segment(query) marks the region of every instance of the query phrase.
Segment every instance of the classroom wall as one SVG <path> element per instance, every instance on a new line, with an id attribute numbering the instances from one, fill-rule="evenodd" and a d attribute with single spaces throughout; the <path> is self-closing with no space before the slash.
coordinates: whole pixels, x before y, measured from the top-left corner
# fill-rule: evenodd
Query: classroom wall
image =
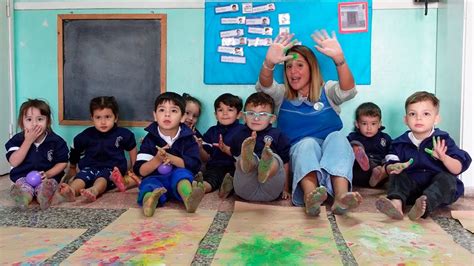
<path id="1" fill-rule="evenodd" d="M 15 10 L 14 16 L 15 42 L 16 103 L 19 104 L 27 98 L 39 97 L 47 99 L 55 111 L 53 129 L 71 143 L 75 135 L 85 128 L 81 126 L 58 126 L 57 74 L 56 19 L 57 14 L 73 13 L 143 13 L 150 12 L 168 14 L 167 86 L 168 90 L 180 93 L 187 92 L 202 100 L 205 108 L 198 127 L 202 132 L 215 123 L 213 112 L 213 100 L 219 95 L 225 92 L 231 92 L 244 98 L 254 91 L 254 86 L 230 86 L 226 85 L 212 86 L 203 84 L 203 47 L 204 13 L 202 8 L 194 9 L 159 9 L 129 10 L 125 9 L 71 10 Z M 424 9 L 385 9 L 373 11 L 372 32 L 372 84 L 367 86 L 359 86 L 359 93 L 355 99 L 343 105 L 342 117 L 345 125 L 344 131 L 348 133 L 353 127 L 353 111 L 363 101 L 374 101 L 383 109 L 383 122 L 389 134 L 396 136 L 404 132 L 406 128 L 402 120 L 404 112 L 403 107 L 405 98 L 416 90 L 426 90 L 434 92 L 436 87 L 437 25 L 438 13 L 437 9 L 430 9 L 428 16 L 424 16 Z M 132 128 L 138 138 L 144 136 L 143 128 Z M 454 111 L 452 115 L 459 115 Z"/>
<path id="2" fill-rule="evenodd" d="M 437 51 L 436 57 L 437 64 L 436 87 L 436 94 L 440 99 L 441 108 L 440 110 L 441 120 L 439 127 L 449 132 L 459 145 L 460 142 L 461 106 L 463 55 L 463 34 L 464 12 L 464 0 L 443 0 L 438 10 Z"/>

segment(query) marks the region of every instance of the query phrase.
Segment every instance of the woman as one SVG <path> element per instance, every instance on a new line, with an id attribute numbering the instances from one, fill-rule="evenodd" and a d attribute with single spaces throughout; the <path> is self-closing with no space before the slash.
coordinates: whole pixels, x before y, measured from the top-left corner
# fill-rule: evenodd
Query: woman
<path id="1" fill-rule="evenodd" d="M 257 91 L 262 91 L 272 96 L 279 109 L 278 126 L 289 138 L 292 146 L 290 150 L 291 168 L 293 173 L 292 200 L 295 205 L 300 206 L 304 205 L 307 215 L 318 215 L 320 211 L 320 204 L 326 200 L 328 194 L 335 198 L 331 210 L 336 214 L 343 214 L 348 210 L 356 208 L 363 199 L 358 192 L 350 192 L 352 180 L 352 169 L 354 157 L 351 147 L 345 136 L 338 130 L 342 129 L 342 121 L 339 116 L 340 109 L 339 105 L 348 100 L 352 99 L 357 93 L 353 76 L 344 58 L 343 52 L 335 36 L 334 31 L 330 37 L 324 29 L 314 33 L 312 37 L 316 44 L 316 49 L 333 60 L 336 66 L 339 82 L 331 81 L 324 82 L 315 55 L 308 47 L 300 45 L 293 45 L 292 34 L 283 34 L 278 36 L 268 50 L 259 75 L 259 80 L 256 86 Z M 273 78 L 273 72 L 275 65 L 284 61 L 285 84 L 277 84 Z"/>

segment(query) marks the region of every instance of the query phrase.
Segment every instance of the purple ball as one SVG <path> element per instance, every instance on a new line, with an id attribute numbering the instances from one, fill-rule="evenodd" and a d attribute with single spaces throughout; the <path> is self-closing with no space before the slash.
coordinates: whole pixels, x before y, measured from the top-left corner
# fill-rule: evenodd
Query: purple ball
<path id="1" fill-rule="evenodd" d="M 42 175 L 37 171 L 32 171 L 28 173 L 26 177 L 26 182 L 32 186 L 35 187 L 39 185 L 42 181 Z"/>
<path id="2" fill-rule="evenodd" d="M 159 169 L 157 169 L 160 174 L 165 175 L 171 172 L 172 168 L 173 167 L 169 164 L 162 164 L 157 168 Z"/>

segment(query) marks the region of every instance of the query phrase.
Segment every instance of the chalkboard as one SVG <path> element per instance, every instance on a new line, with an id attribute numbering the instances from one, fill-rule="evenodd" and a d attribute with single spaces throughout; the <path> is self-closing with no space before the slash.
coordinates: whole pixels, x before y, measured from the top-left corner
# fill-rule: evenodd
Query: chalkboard
<path id="1" fill-rule="evenodd" d="M 165 91 L 166 79 L 166 15 L 162 14 L 70 14 L 66 15 L 58 15 L 58 35 L 59 123 L 66 125 L 90 125 L 89 101 L 93 98 L 99 96 L 113 96 L 117 99 L 119 106 L 119 121 L 122 126 L 144 126 L 153 120 L 154 100 L 160 93 Z"/>

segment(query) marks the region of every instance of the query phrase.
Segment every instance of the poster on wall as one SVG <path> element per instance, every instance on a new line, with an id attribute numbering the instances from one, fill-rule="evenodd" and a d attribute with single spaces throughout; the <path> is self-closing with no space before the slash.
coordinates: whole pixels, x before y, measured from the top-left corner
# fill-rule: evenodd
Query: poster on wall
<path id="1" fill-rule="evenodd" d="M 267 50 L 277 35 L 283 32 L 294 33 L 297 40 L 302 44 L 312 48 L 321 66 L 321 70 L 325 80 L 337 80 L 337 71 L 331 59 L 317 51 L 314 47 L 315 43 L 310 36 L 316 30 L 325 29 L 330 33 L 334 31 L 344 51 L 345 56 L 358 85 L 368 85 L 371 81 L 371 36 L 372 0 L 361 1 L 311 0 L 243 1 L 239 0 L 230 2 L 207 0 L 205 6 L 204 84 L 255 84 Z M 275 79 L 279 82 L 283 82 L 282 64 L 275 67 Z"/>

